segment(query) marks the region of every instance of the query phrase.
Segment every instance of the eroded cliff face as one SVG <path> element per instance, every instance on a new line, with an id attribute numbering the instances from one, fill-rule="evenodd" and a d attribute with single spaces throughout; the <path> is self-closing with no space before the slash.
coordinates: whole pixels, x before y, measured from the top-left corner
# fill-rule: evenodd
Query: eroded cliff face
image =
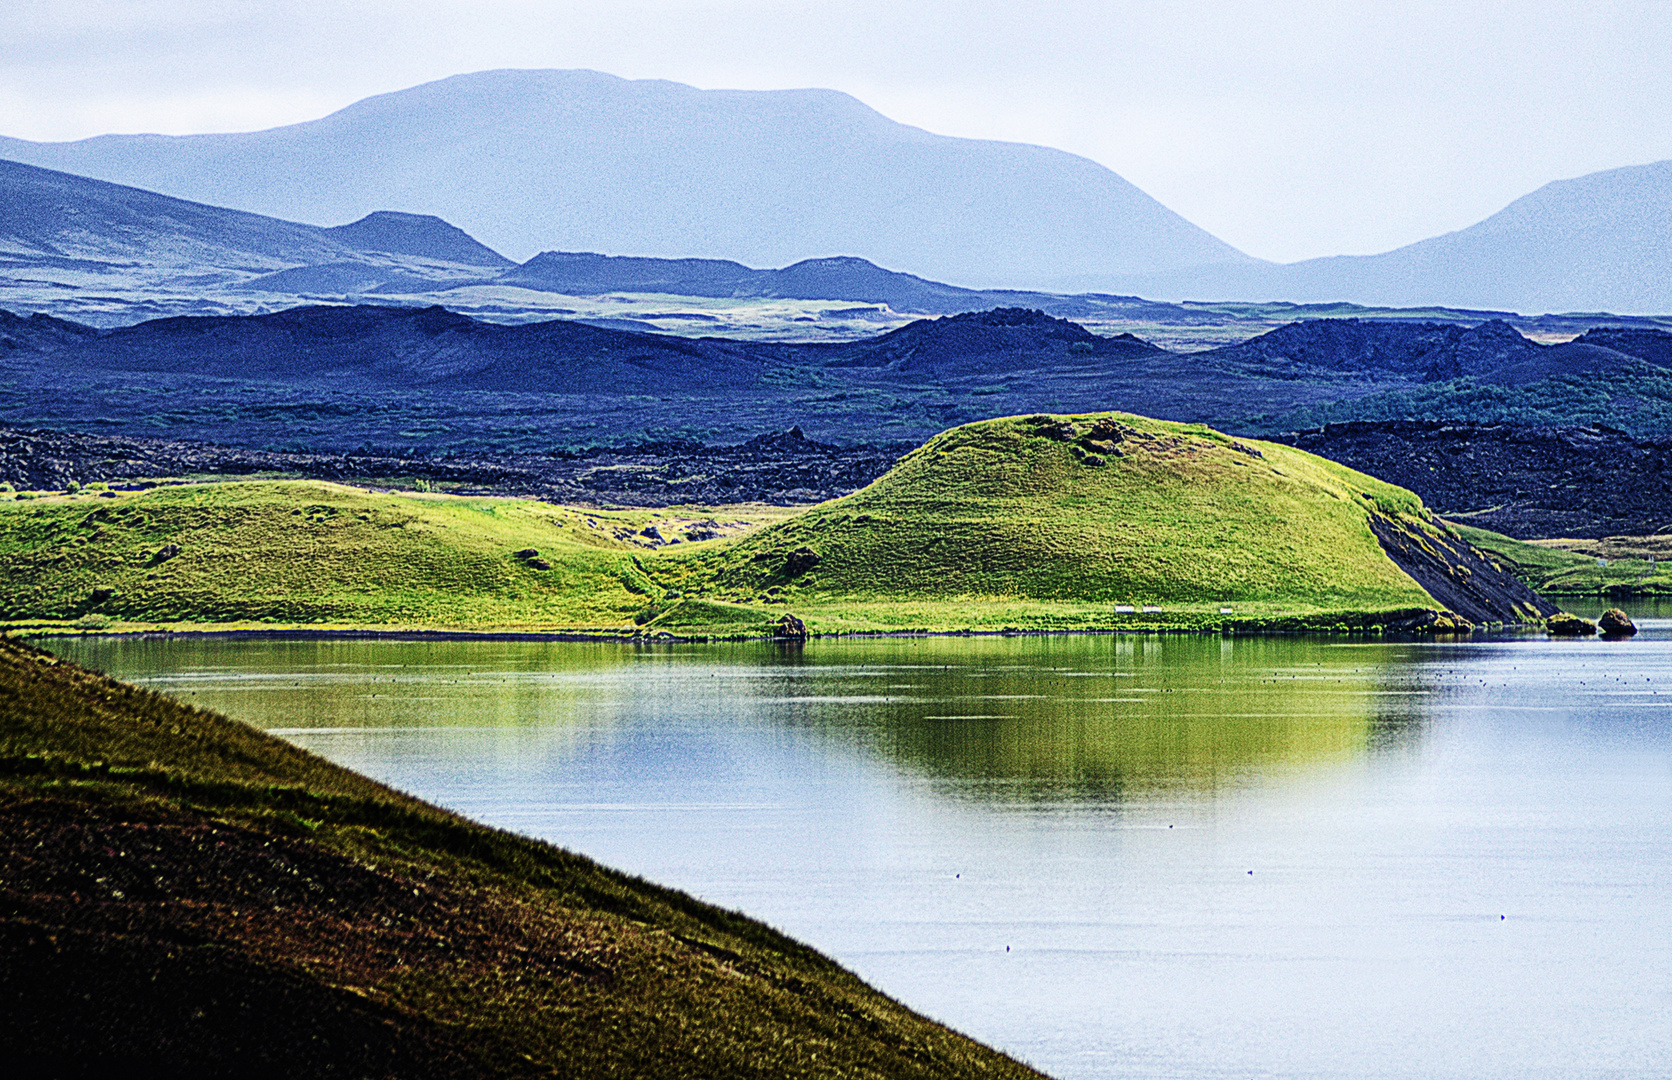
<path id="1" fill-rule="evenodd" d="M 1371 513 L 1368 523 L 1387 555 L 1443 607 L 1474 624 L 1512 624 L 1537 622 L 1558 611 L 1558 607 L 1526 586 L 1486 554 L 1450 532 L 1429 532 L 1383 514 Z"/>

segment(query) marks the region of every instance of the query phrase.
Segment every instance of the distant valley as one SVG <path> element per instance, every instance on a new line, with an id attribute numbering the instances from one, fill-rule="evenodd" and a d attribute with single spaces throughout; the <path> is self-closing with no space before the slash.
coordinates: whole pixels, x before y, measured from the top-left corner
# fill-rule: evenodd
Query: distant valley
<path id="1" fill-rule="evenodd" d="M 1313 430 L 1308 446 L 1358 463 L 1438 460 L 1433 431 L 1496 425 L 1491 445 L 1505 529 L 1555 528 L 1563 509 L 1515 487 L 1534 472 L 1591 493 L 1569 532 L 1651 524 L 1660 489 L 1633 473 L 1596 473 L 1573 438 L 1519 471 L 1506 447 L 1540 445 L 1541 431 L 1597 431 L 1649 462 L 1672 431 L 1672 319 L 1661 208 L 1672 183 L 1664 163 L 1551 184 L 1476 227 L 1384 255 L 1273 266 L 1222 246 L 1109 173 L 1069 155 L 913 133 L 839 95 L 721 95 L 581 73 L 502 72 L 458 78 L 365 102 L 319 122 L 243 136 L 113 137 L 52 146 L 1 141 L 0 189 L 0 423 L 167 443 L 133 460 L 329 477 L 396 473 L 549 498 L 631 504 L 744 497 L 794 502 L 831 497 L 877 476 L 896 452 L 948 427 L 992 416 L 1118 409 L 1263 437 Z M 867 146 L 883 183 L 937 184 L 966 166 L 986 184 L 981 199 L 946 196 L 961 233 L 917 220 L 920 259 L 888 238 L 913 222 L 846 211 L 850 234 L 781 231 L 786 248 L 749 247 L 711 213 L 685 222 L 709 230 L 698 251 L 747 257 L 671 257 L 691 248 L 643 205 L 576 202 L 564 173 L 518 210 L 470 176 L 436 202 L 434 157 L 422 168 L 389 140 L 421 130 L 450 147 L 504 146 L 500 131 L 472 143 L 459 132 L 513 101 L 563 117 L 602 95 L 618 111 L 633 103 L 695 125 L 700 154 L 755 137 L 802 149 L 748 181 L 770 204 L 750 228 L 826 194 L 833 177 L 806 171 L 838 150 L 808 138 L 847 116 L 843 147 Z M 559 160 L 626 169 L 657 142 L 610 149 L 606 130 L 582 125 L 561 138 L 519 127 L 527 144 L 512 173 Z M 69 435 L 29 436 L 7 467 L 23 476 L 73 476 L 93 452 Z M 717 197 L 743 181 L 712 162 L 661 188 L 656 214 Z M 1487 488 L 1426 465 L 1400 482 L 1473 513 Z M 1147 294 L 1219 298 L 1166 301 L 1119 293 L 969 286 L 980 283 L 1113 282 Z M 337 158 L 357 145 L 390 166 L 351 174 Z M 1641 314 L 1561 314 L 1600 296 Z M 542 250 L 536 235 L 571 238 L 596 250 Z M 997 244 L 1031 265 L 982 263 Z M 1618 480 L 1625 502 L 1604 508 L 1597 493 Z M 562 195 L 572 219 L 554 224 L 547 202 Z M 719 132 L 742 116 L 762 126 L 752 134 Z M 81 447 L 54 466 L 54 445 Z M 1483 306 L 1439 306 L 1443 295 Z"/>

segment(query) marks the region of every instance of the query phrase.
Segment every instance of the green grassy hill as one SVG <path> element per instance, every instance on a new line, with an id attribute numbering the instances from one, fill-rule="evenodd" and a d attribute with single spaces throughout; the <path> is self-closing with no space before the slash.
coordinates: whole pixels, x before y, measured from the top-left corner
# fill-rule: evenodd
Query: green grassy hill
<path id="1" fill-rule="evenodd" d="M 1127 625 L 1184 626 L 1238 622 L 1319 622 L 1440 606 L 1386 556 L 1367 522 L 1374 512 L 1419 533 L 1440 530 L 1410 492 L 1288 447 L 1236 440 L 1206 428 L 1107 413 L 1099 416 L 1006 418 L 967 425 L 944 433 L 907 456 L 875 484 L 722 547 L 695 552 L 665 564 L 681 596 L 737 601 L 760 597 L 783 602 L 816 629 L 1063 627 Z M 677 625 L 686 614 L 675 602 L 651 626 Z"/>
<path id="2" fill-rule="evenodd" d="M 393 791 L 247 726 L 110 679 L 0 636 L 0 1040 L 12 1075 L 531 1077 L 1037 1077 L 1032 1071 L 889 1000 L 822 956 L 761 924 L 539 842 L 485 828 Z"/>
<path id="3" fill-rule="evenodd" d="M 1093 416 L 1008 418 L 965 425 L 934 438 L 865 490 L 807 509 L 751 507 L 680 511 L 587 511 L 522 500 L 380 493 L 313 481 L 263 481 L 165 486 L 141 493 L 66 494 L 0 502 L 0 621 L 17 626 L 126 629 L 240 626 L 761 635 L 788 612 L 817 632 L 1097 629 L 1326 628 L 1391 624 L 1466 601 L 1450 587 L 1498 574 L 1489 564 L 1458 567 L 1462 543 L 1409 492 L 1287 446 L 1236 440 L 1204 427 L 1101 413 Z M 1373 527 L 1398 533 L 1401 562 L 1391 559 Z M 1517 619 L 1533 608 L 1507 601 L 1496 608 Z M 707 539 L 655 547 L 645 530 L 660 539 Z M 1413 557 L 1433 562 L 1426 576 Z"/>

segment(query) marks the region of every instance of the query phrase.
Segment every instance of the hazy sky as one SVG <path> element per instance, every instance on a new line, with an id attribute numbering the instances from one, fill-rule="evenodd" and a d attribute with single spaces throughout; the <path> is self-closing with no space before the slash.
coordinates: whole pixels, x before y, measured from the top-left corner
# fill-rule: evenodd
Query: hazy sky
<path id="1" fill-rule="evenodd" d="M 662 77 L 709 88 L 833 87 L 853 94 L 892 118 L 946 134 L 1044 143 L 1081 154 L 1112 168 L 1184 216 L 1252 254 L 1277 259 L 1378 251 L 1470 224 L 1549 180 L 1672 157 L 1672 0 L 1606 2 L 1279 2 L 1069 3 L 737 0 L 470 0 L 267 0 L 8 0 L 0 24 L 0 135 L 63 140 L 101 133 L 247 130 L 317 117 L 365 96 L 461 72 L 500 67 L 587 67 L 627 77 Z"/>

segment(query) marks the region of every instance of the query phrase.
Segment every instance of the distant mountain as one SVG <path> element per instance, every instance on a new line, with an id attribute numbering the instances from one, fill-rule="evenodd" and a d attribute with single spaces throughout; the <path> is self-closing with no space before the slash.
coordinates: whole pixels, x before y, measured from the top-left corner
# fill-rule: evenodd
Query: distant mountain
<path id="1" fill-rule="evenodd" d="M 41 314 L 23 317 L 0 309 L 0 358 L 9 353 L 44 353 L 97 338 L 99 333 L 91 327 Z"/>
<path id="2" fill-rule="evenodd" d="M 141 190 L 7 161 L 0 161 L 0 253 L 10 259 L 78 260 L 83 262 L 142 263 L 195 271 L 219 269 L 269 270 L 300 263 L 354 257 L 359 250 L 315 227 L 194 203 Z"/>
<path id="3" fill-rule="evenodd" d="M 565 320 L 508 327 L 485 323 L 438 308 L 362 306 L 301 307 L 259 316 L 165 318 L 106 332 L 95 339 L 72 342 L 53 355 L 67 369 L 90 369 L 353 388 L 375 391 L 417 387 L 457 390 L 635 393 L 672 388 L 718 390 L 754 383 L 761 371 L 761 360 L 736 343 L 614 331 Z"/>
<path id="4" fill-rule="evenodd" d="M 135 188 L 0 159 L 0 303 L 121 325 L 170 311 L 259 310 L 313 299 L 383 293 L 422 294 L 492 278 L 513 264 L 439 218 L 381 211 L 344 226 L 324 228 L 178 199 Z"/>
<path id="5" fill-rule="evenodd" d="M 462 230 L 435 216 L 386 211 L 376 211 L 350 224 L 323 229 L 326 234 L 356 250 L 408 255 L 459 264 L 504 269 L 516 264 L 477 241 Z"/>
<path id="6" fill-rule="evenodd" d="M 497 270 L 513 264 L 439 218 L 387 212 L 374 213 L 349 225 L 325 228 L 187 201 L 135 188 L 0 159 L 0 259 L 15 262 L 72 260 L 132 267 L 136 263 L 194 273 L 218 271 L 266 271 L 322 263 L 356 262 L 369 265 L 415 267 L 409 260 Z"/>
<path id="7" fill-rule="evenodd" d="M 961 314 L 933 320 L 920 320 L 874 339 L 841 347 L 829 363 L 834 367 L 874 368 L 944 377 L 977 376 L 1039 368 L 1063 369 L 1075 365 L 1106 366 L 1113 360 L 1164 357 L 1167 352 L 1128 333 L 1110 337 L 1093 334 L 1077 324 L 1036 310 L 1011 308 Z"/>
<path id="8" fill-rule="evenodd" d="M 674 257 L 704 255 L 772 267 L 835 254 L 857 255 L 910 272 L 967 286 L 1043 289 L 1205 265 L 1251 265 L 1255 261 L 1191 224 L 1100 164 L 1040 146 L 942 137 L 892 121 L 845 94 L 826 90 L 706 91 L 666 81 L 629 81 L 591 71 L 509 71 L 468 74 L 361 101 L 322 119 L 261 132 L 198 136 L 112 135 L 56 145 L 0 138 L 2 157 L 289 219 L 329 224 L 387 208 L 441 216 L 519 259 L 552 248 Z"/>
<path id="9" fill-rule="evenodd" d="M 1161 272 L 1126 279 L 1123 287 L 1161 298 L 1248 300 L 1268 298 L 1300 302 L 1346 301 L 1363 304 L 1399 306 L 1441 305 L 1532 313 L 1563 312 L 1672 313 L 1672 160 L 1616 169 L 1547 184 L 1471 227 L 1376 255 L 1323 258 L 1278 266 L 1267 264 Z"/>
<path id="10" fill-rule="evenodd" d="M 1472 227 L 1375 256 L 1313 260 L 1283 270 L 1294 298 L 1344 298 L 1373 303 L 1413 304 L 1441 302 L 1464 306 L 1505 307 L 1520 311 L 1617 311 L 1631 313 L 1672 313 L 1672 161 L 1612 170 L 1548 184 Z"/>
<path id="11" fill-rule="evenodd" d="M 710 403 L 658 404 L 657 409 L 694 425 L 715 408 L 730 413 L 813 395 L 822 410 L 925 408 L 930 401 L 963 400 L 981 415 L 1102 402 L 1189 419 L 1265 416 L 1388 392 L 1452 395 L 1470 387 L 1520 388 L 1559 379 L 1591 378 L 1595 390 L 1618 384 L 1622 393 L 1664 396 L 1672 334 L 1604 329 L 1576 342 L 1545 347 L 1496 320 L 1474 326 L 1339 318 L 1296 323 L 1232 346 L 1187 355 L 1162 350 L 1129 334 L 1103 336 L 1038 311 L 1012 308 L 926 319 L 869 339 L 835 343 L 768 343 L 637 332 L 563 320 L 509 325 L 485 322 L 443 309 L 363 305 L 300 307 L 257 316 L 163 318 L 103 332 L 40 316 L 24 319 L 0 313 L 0 366 L 22 379 L 44 378 L 67 387 L 101 372 L 143 376 L 137 386 L 189 378 L 303 386 L 333 393 L 372 394 L 478 391 L 594 396 L 574 415 L 596 414 L 620 395 L 687 395 Z"/>
<path id="12" fill-rule="evenodd" d="M 733 261 L 708 259 L 665 259 L 554 251 L 541 253 L 498 279 L 499 283 L 579 296 L 616 292 L 660 293 L 697 297 L 778 298 L 886 304 L 900 312 L 951 314 L 1032 301 L 1051 303 L 1069 299 L 1058 295 L 1000 290 L 982 291 L 962 288 L 882 268 L 862 258 L 846 256 L 804 260 L 782 269 L 754 269 Z"/>

